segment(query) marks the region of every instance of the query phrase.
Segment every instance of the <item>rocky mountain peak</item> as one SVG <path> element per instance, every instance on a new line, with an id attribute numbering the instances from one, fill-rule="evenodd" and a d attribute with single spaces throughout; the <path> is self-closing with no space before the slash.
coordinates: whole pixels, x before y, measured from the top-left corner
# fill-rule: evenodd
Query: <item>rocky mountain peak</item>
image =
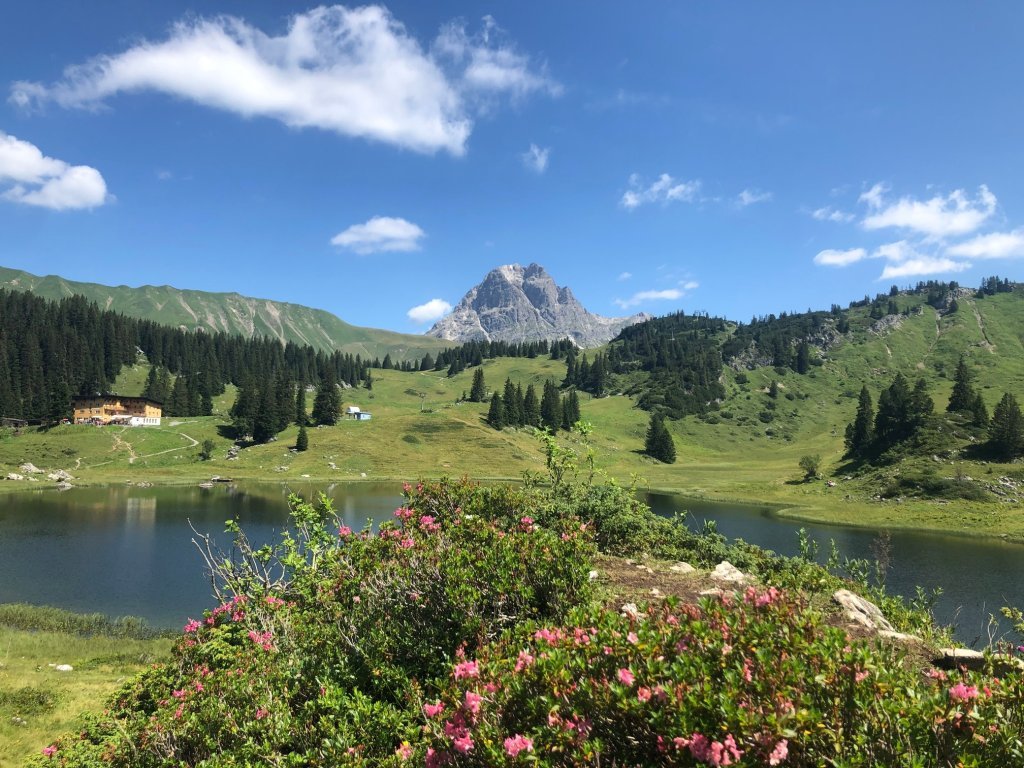
<path id="1" fill-rule="evenodd" d="M 452 313 L 435 324 L 427 335 L 462 343 L 473 340 L 531 341 L 570 338 L 582 347 L 600 346 L 613 338 L 623 327 L 647 319 L 643 314 L 622 318 L 608 318 L 588 312 L 576 298 L 568 287 L 560 287 L 541 265 L 532 263 L 525 267 L 518 264 L 503 265 L 491 270 L 478 285 L 469 290 Z"/>

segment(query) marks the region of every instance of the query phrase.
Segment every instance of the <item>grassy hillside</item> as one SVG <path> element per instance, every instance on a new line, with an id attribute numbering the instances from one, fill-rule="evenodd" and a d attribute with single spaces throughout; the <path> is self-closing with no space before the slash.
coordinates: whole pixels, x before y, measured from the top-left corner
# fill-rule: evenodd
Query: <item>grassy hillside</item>
<path id="1" fill-rule="evenodd" d="M 844 426 L 853 418 L 858 390 L 866 383 L 875 399 L 897 372 L 926 379 L 938 413 L 945 409 L 958 356 L 965 354 L 990 411 L 1005 390 L 1024 398 L 1024 295 L 1019 293 L 961 299 L 959 312 L 942 316 L 916 296 L 900 296 L 897 301 L 920 309 L 884 332 L 872 331 L 866 308 L 851 311 L 851 332 L 805 375 L 770 367 L 724 371 L 725 398 L 717 411 L 668 423 L 679 455 L 676 464 L 664 465 L 640 454 L 649 416 L 628 396 L 582 397 L 582 418 L 591 422 L 598 466 L 625 483 L 636 475 L 649 487 L 714 498 L 749 499 L 780 504 L 793 516 L 880 527 L 925 527 L 975 534 L 1007 534 L 1024 539 L 1024 520 L 1018 491 L 1002 496 L 989 491 L 1000 479 L 1024 480 L 1021 465 L 987 463 L 969 457 L 970 433 L 954 420 L 947 422 L 952 448 L 860 475 L 842 459 Z M 297 428 L 289 426 L 277 441 L 244 449 L 236 461 L 225 458 L 232 438 L 226 414 L 235 396 L 232 388 L 216 400 L 214 417 L 166 420 L 159 430 L 66 426 L 0 441 L 0 462 L 9 472 L 25 461 L 72 471 L 81 483 L 134 481 L 191 482 L 214 475 L 263 480 L 349 480 L 470 475 L 479 478 L 519 478 L 522 472 L 543 470 L 544 460 L 531 430 L 493 430 L 484 423 L 487 405 L 456 401 L 471 387 L 473 367 L 449 379 L 443 372 L 374 371 L 374 388 L 345 390 L 342 402 L 373 412 L 370 422 L 343 421 L 333 428 L 310 429 L 310 451 L 292 454 Z M 500 358 L 483 362 L 487 388 L 499 391 L 506 377 L 525 386 L 564 376 L 565 363 L 544 358 Z M 875 498 L 884 485 L 909 478 L 958 479 L 979 489 L 980 500 L 914 498 L 913 487 L 889 500 Z M 824 479 L 805 483 L 797 462 L 806 454 L 820 454 Z M 129 393 L 141 390 L 147 368 L 141 364 L 123 372 L 117 389 Z M 780 385 L 770 423 L 761 419 L 769 404 L 768 388 L 773 379 Z M 200 463 L 198 445 L 209 438 L 215 445 L 213 460 Z"/>
<path id="2" fill-rule="evenodd" d="M 234 293 L 217 293 L 180 289 L 169 286 L 114 287 L 91 283 L 69 281 L 57 276 L 40 277 L 23 271 L 0 267 L 0 288 L 31 292 L 48 299 L 59 299 L 78 294 L 95 302 L 102 308 L 188 330 L 201 329 L 251 336 L 262 335 L 330 351 L 336 349 L 370 358 L 382 357 L 389 352 L 396 359 L 414 358 L 452 345 L 437 339 L 351 325 L 328 312 L 295 304 L 247 297 Z"/>

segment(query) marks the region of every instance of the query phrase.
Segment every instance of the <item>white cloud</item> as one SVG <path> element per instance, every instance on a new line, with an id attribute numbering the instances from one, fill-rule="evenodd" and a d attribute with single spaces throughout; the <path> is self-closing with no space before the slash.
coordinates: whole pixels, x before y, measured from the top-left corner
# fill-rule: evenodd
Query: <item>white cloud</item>
<path id="1" fill-rule="evenodd" d="M 955 261 L 947 258 L 928 256 L 920 256 L 906 260 L 888 264 L 878 279 L 883 280 L 893 278 L 920 276 L 952 272 L 960 272 L 970 268 L 971 264 L 965 261 Z"/>
<path id="2" fill-rule="evenodd" d="M 617 281 L 621 282 L 629 280 L 633 277 L 632 273 L 628 272 L 629 271 L 624 271 L 617 277 Z"/>
<path id="3" fill-rule="evenodd" d="M 820 251 L 814 258 L 814 262 L 819 265 L 842 267 L 852 264 L 867 258 L 867 251 L 863 248 L 855 248 L 847 250 L 842 250 L 828 249 Z"/>
<path id="4" fill-rule="evenodd" d="M 684 291 L 677 289 L 666 289 L 662 290 L 648 290 L 635 293 L 627 299 L 614 299 L 614 303 L 620 307 L 625 309 L 649 302 L 653 301 L 676 300 L 683 297 Z"/>
<path id="5" fill-rule="evenodd" d="M 114 94 L 156 91 L 247 117 L 267 117 L 296 128 L 314 127 L 343 135 L 380 141 L 421 152 L 447 151 L 460 156 L 472 129 L 472 109 L 468 102 L 485 95 L 524 95 L 540 90 L 557 93 L 557 84 L 534 70 L 529 60 L 506 42 L 492 44 L 493 20 L 485 20 L 485 32 L 471 39 L 462 27 L 446 26 L 428 52 L 387 9 L 376 5 L 351 9 L 339 5 L 318 7 L 291 17 L 287 32 L 274 37 L 234 16 L 177 22 L 166 41 L 143 41 L 119 54 L 103 55 L 66 69 L 62 79 L 50 85 L 28 82 L 14 83 L 9 100 L 21 108 L 52 102 L 64 107 L 98 108 Z"/>
<path id="6" fill-rule="evenodd" d="M 874 184 L 869 190 L 862 193 L 858 198 L 858 202 L 862 202 L 867 204 L 869 208 L 876 209 L 881 207 L 883 202 L 883 198 L 885 194 L 889 189 L 888 185 L 882 182 Z"/>
<path id="7" fill-rule="evenodd" d="M 1024 256 L 1024 228 L 1019 228 L 1010 232 L 996 232 L 978 236 L 970 240 L 949 247 L 946 251 L 946 255 L 982 259 L 990 259 L 1013 258 Z"/>
<path id="8" fill-rule="evenodd" d="M 12 184 L 0 193 L 0 197 L 10 201 L 58 210 L 94 208 L 103 205 L 108 199 L 106 183 L 97 169 L 83 165 L 73 166 L 61 160 L 45 156 L 35 145 L 0 131 L 0 185 Z"/>
<path id="9" fill-rule="evenodd" d="M 612 302 L 624 310 L 642 304 L 654 301 L 673 301 L 684 297 L 691 291 L 699 287 L 699 282 L 691 281 L 681 281 L 678 288 L 639 291 L 626 299 L 615 298 Z"/>
<path id="10" fill-rule="evenodd" d="M 702 184 L 699 180 L 683 181 L 678 181 L 666 173 L 662 173 L 657 180 L 647 186 L 643 185 L 641 177 L 637 174 L 632 174 L 629 179 L 629 188 L 623 195 L 620 201 L 621 205 L 630 210 L 645 204 L 658 202 L 664 204 L 675 201 L 692 202 L 696 200 Z"/>
<path id="11" fill-rule="evenodd" d="M 985 185 L 980 186 L 976 199 L 970 200 L 963 190 L 955 190 L 946 196 L 938 195 L 926 201 L 920 201 L 910 197 L 904 197 L 893 203 L 886 204 L 881 193 L 871 194 L 881 185 L 876 185 L 870 192 L 861 195 L 861 200 L 866 200 L 874 212 L 864 218 L 862 225 L 865 229 L 873 230 L 891 227 L 908 229 L 929 237 L 943 237 L 967 234 L 976 230 L 994 214 L 998 200 Z"/>
<path id="12" fill-rule="evenodd" d="M 555 96 L 560 95 L 562 91 L 561 85 L 549 78 L 545 72 L 534 70 L 527 56 L 518 52 L 491 15 L 483 17 L 483 29 L 476 35 L 468 34 L 464 24 L 454 22 L 443 28 L 433 45 L 433 53 L 437 59 L 450 61 L 461 71 L 460 82 L 462 92 L 482 94 L 506 93 L 516 97 L 522 97 L 537 91 L 543 91 Z"/>
<path id="13" fill-rule="evenodd" d="M 375 216 L 365 223 L 352 225 L 332 238 L 331 244 L 352 250 L 360 254 L 368 254 L 378 252 L 407 252 L 419 249 L 419 241 L 427 235 L 419 226 L 401 218 Z"/>
<path id="14" fill-rule="evenodd" d="M 811 216 L 815 219 L 821 221 L 829 221 L 839 223 L 847 223 L 851 221 L 855 218 L 854 214 L 845 212 L 841 210 L 832 208 L 831 206 L 826 206 L 815 210 L 811 212 Z"/>
<path id="15" fill-rule="evenodd" d="M 550 152 L 550 148 L 542 148 L 535 144 L 531 144 L 529 149 L 521 155 L 521 159 L 525 166 L 539 174 L 543 174 L 547 168 Z"/>
<path id="16" fill-rule="evenodd" d="M 736 202 L 739 207 L 745 207 L 757 203 L 770 201 L 773 196 L 771 192 L 762 191 L 754 189 L 744 189 L 738 196 Z"/>
<path id="17" fill-rule="evenodd" d="M 407 315 L 412 321 L 418 324 L 424 324 L 436 321 L 448 313 L 452 310 L 452 305 L 446 301 L 436 298 L 421 305 L 415 306 L 408 310 Z"/>

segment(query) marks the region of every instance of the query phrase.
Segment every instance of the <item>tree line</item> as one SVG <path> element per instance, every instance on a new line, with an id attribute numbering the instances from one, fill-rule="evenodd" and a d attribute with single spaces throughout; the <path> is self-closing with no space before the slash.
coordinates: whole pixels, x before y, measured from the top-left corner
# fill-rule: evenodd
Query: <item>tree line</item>
<path id="1" fill-rule="evenodd" d="M 71 396 L 107 393 L 124 366 L 136 364 L 143 355 L 153 367 L 146 383 L 146 395 L 167 405 L 167 415 L 192 416 L 211 412 L 212 398 L 223 393 L 227 384 L 243 385 L 247 380 L 275 380 L 281 377 L 317 386 L 331 373 L 336 381 L 356 385 L 367 381 L 371 362 L 339 351 L 328 353 L 309 346 L 263 337 L 250 338 L 219 332 L 187 331 L 101 309 L 96 303 L 77 295 L 54 302 L 25 292 L 0 290 L 0 416 L 53 422 L 70 415 Z"/>

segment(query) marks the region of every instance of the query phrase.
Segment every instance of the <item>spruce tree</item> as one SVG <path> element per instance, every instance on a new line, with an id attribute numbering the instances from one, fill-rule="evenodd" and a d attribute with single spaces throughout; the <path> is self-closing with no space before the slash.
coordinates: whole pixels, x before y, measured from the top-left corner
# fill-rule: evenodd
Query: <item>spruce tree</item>
<path id="1" fill-rule="evenodd" d="M 996 455 L 1006 460 L 1011 460 L 1020 456 L 1024 455 L 1024 417 L 1015 397 L 1006 392 L 994 410 L 989 432 L 990 436 L 989 445 Z"/>
<path id="2" fill-rule="evenodd" d="M 318 389 L 314 402 L 312 413 L 314 424 L 332 426 L 336 424 L 340 416 L 341 404 L 335 373 L 329 368 Z"/>
<path id="3" fill-rule="evenodd" d="M 661 462 L 670 464 L 675 462 L 676 456 L 674 442 L 664 422 L 664 417 L 660 413 L 654 412 L 651 416 L 645 442 L 645 453 Z"/>
<path id="4" fill-rule="evenodd" d="M 532 427 L 540 427 L 540 409 L 534 385 L 530 384 L 527 388 L 524 397 L 524 425 Z"/>
<path id="5" fill-rule="evenodd" d="M 230 410 L 229 414 L 232 419 L 235 432 L 238 439 L 253 434 L 255 417 L 258 406 L 258 393 L 251 378 L 247 378 L 238 388 L 235 401 Z"/>
<path id="6" fill-rule="evenodd" d="M 170 401 L 168 405 L 168 415 L 175 416 L 191 416 L 189 408 L 189 397 L 187 381 L 185 375 L 179 374 L 175 379 L 174 383 L 170 396 Z"/>
<path id="7" fill-rule="evenodd" d="M 274 388 L 272 382 L 265 382 L 260 392 L 258 407 L 253 422 L 253 428 L 252 433 L 254 441 L 258 443 L 265 443 L 277 433 L 277 405 Z"/>
<path id="8" fill-rule="evenodd" d="M 504 407 L 501 396 L 496 391 L 492 396 L 487 417 L 487 423 L 496 430 L 501 430 L 505 425 L 505 420 Z"/>
<path id="9" fill-rule="evenodd" d="M 556 433 L 562 423 L 561 403 L 557 387 L 551 379 L 545 381 L 540 407 L 540 413 L 542 426 Z"/>
<path id="10" fill-rule="evenodd" d="M 947 412 L 956 413 L 966 413 L 972 411 L 974 406 L 975 396 L 970 379 L 970 373 L 963 356 L 960 356 L 954 378 L 954 385 L 947 408 Z"/>
<path id="11" fill-rule="evenodd" d="M 806 374 L 810 366 L 810 359 L 809 346 L 806 341 L 802 341 L 798 347 L 795 364 L 795 371 L 799 374 Z"/>
<path id="12" fill-rule="evenodd" d="M 303 452 L 308 450 L 309 440 L 307 430 L 305 425 L 300 425 L 296 441 L 296 451 Z"/>
<path id="13" fill-rule="evenodd" d="M 518 427 L 522 427 L 526 425 L 525 414 L 525 399 L 523 390 L 520 384 L 517 383 L 515 391 L 515 425 Z"/>
<path id="14" fill-rule="evenodd" d="M 508 426 L 519 426 L 516 410 L 515 393 L 515 387 L 509 377 L 505 382 L 502 397 L 504 424 Z"/>
<path id="15" fill-rule="evenodd" d="M 858 407 L 854 421 L 849 424 L 846 431 L 846 446 L 848 455 L 855 456 L 863 456 L 869 448 L 873 439 L 873 432 L 874 414 L 872 400 L 869 392 L 865 384 L 860 392 Z"/>
<path id="16" fill-rule="evenodd" d="M 484 379 L 484 374 L 482 368 L 478 367 L 474 372 L 473 380 L 470 392 L 469 399 L 473 402 L 484 402 L 486 398 L 486 387 Z"/>

